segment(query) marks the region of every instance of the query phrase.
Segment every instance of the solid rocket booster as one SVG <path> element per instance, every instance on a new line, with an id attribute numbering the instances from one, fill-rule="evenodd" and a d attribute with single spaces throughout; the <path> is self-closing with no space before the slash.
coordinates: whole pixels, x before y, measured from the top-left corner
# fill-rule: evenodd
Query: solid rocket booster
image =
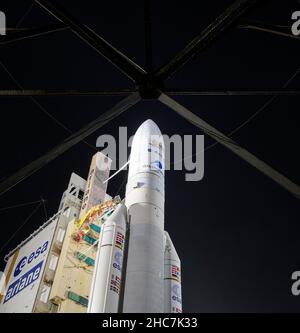
<path id="1" fill-rule="evenodd" d="M 124 249 L 126 230 L 127 210 L 124 204 L 120 203 L 113 213 L 105 222 L 102 226 L 98 246 L 98 248 L 93 277 L 89 300 L 88 313 L 115 313 L 119 312 L 119 304 L 123 261 Z"/>
<path id="2" fill-rule="evenodd" d="M 181 283 L 181 263 L 177 253 L 168 233 L 165 231 L 165 246 L 164 269 L 164 313 L 182 313 L 182 306 Z"/>
<path id="3" fill-rule="evenodd" d="M 129 234 L 129 239 L 123 307 L 123 312 L 156 313 L 160 313 L 164 312 L 164 144 L 163 137 L 157 125 L 151 120 L 146 120 L 138 129 L 134 137 L 132 144 L 128 180 L 126 191 L 125 203 L 128 209 L 128 220 L 130 229 Z"/>

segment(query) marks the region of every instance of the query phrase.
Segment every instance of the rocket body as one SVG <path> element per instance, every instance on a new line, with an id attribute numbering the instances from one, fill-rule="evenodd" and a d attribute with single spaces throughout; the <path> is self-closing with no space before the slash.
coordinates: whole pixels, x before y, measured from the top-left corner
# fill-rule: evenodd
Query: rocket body
<path id="1" fill-rule="evenodd" d="M 164 313 L 182 313 L 182 306 L 181 283 L 181 263 L 175 248 L 170 238 L 169 234 L 165 231 L 165 245 L 164 268 Z"/>
<path id="2" fill-rule="evenodd" d="M 132 144 L 129 170 L 125 201 L 128 211 L 129 233 L 127 259 L 126 275 L 124 289 L 123 312 L 160 313 L 164 312 L 164 143 L 162 135 L 156 124 L 152 120 L 148 120 L 140 126 L 135 135 Z"/>
<path id="3" fill-rule="evenodd" d="M 88 312 L 99 313 L 112 313 L 116 312 L 131 313 L 169 313 L 182 311 L 180 269 L 180 260 L 168 233 L 164 231 L 164 206 L 165 196 L 164 181 L 165 149 L 163 137 L 157 125 L 151 120 L 146 120 L 138 129 L 134 137 L 132 144 L 125 200 L 125 205 L 120 204 L 112 215 L 102 226 L 90 295 Z M 121 237 L 125 246 L 118 247 L 117 241 Z"/>
<path id="4" fill-rule="evenodd" d="M 115 313 L 119 312 L 120 293 L 121 287 L 122 272 L 126 227 L 127 212 L 126 208 L 123 204 L 119 204 L 113 213 L 105 222 L 102 226 L 98 245 L 98 249 L 89 300 L 88 313 Z"/>

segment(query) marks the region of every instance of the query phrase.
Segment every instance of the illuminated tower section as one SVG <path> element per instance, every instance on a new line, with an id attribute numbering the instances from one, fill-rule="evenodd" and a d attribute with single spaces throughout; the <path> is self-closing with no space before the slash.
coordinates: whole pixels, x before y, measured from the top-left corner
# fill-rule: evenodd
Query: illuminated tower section
<path id="1" fill-rule="evenodd" d="M 91 208 L 104 202 L 107 188 L 107 182 L 103 183 L 109 176 L 111 164 L 112 160 L 109 157 L 99 152 L 93 156 L 90 168 L 83 200 L 80 215 L 81 219 Z"/>

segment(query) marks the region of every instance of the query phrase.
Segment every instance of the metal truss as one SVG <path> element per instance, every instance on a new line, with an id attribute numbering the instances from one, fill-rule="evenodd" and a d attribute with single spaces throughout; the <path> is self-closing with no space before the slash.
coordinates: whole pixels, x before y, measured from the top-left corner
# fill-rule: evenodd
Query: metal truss
<path id="1" fill-rule="evenodd" d="M 233 26 L 257 30 L 284 36 L 289 34 L 277 27 L 273 27 L 241 21 L 241 17 L 250 7 L 263 0 L 237 0 L 184 48 L 167 63 L 157 69 L 153 69 L 152 54 L 150 0 L 145 0 L 145 36 L 146 64 L 145 69 L 142 68 L 113 46 L 97 33 L 73 17 L 55 1 L 45 0 L 34 0 L 58 20 L 58 24 L 37 28 L 27 29 L 0 37 L 0 45 L 11 43 L 23 39 L 47 34 L 65 29 L 69 29 L 83 40 L 88 45 L 94 49 L 135 83 L 135 89 L 95 90 L 62 89 L 0 90 L 0 96 L 109 96 L 127 96 L 95 120 L 75 133 L 41 157 L 26 166 L 0 183 L 0 194 L 4 193 L 65 152 L 79 142 L 137 103 L 141 100 L 154 99 L 166 105 L 186 120 L 200 129 L 205 133 L 234 153 L 298 198 L 300 198 L 300 187 L 249 152 L 227 136 L 210 125 L 173 99 L 171 95 L 202 96 L 281 96 L 300 95 L 300 91 L 290 90 L 238 91 L 219 90 L 209 91 L 194 89 L 183 90 L 179 89 L 166 89 L 165 82 L 188 62 L 216 41 L 225 32 Z"/>

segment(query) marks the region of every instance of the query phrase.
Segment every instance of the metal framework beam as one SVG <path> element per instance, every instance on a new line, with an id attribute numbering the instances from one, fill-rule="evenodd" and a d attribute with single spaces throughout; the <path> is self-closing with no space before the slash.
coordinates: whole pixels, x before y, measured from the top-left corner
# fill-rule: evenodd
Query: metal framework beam
<path id="1" fill-rule="evenodd" d="M 255 168 L 270 178 L 282 187 L 299 199 L 300 199 L 300 187 L 296 184 L 264 162 L 251 153 L 227 136 L 206 122 L 186 108 L 173 99 L 166 95 L 167 94 L 162 93 L 159 98 L 161 102 L 169 107 L 186 120 L 200 129 L 205 133 L 247 162 Z"/>
<path id="2" fill-rule="evenodd" d="M 103 38 L 91 29 L 86 26 L 82 24 L 60 7 L 56 2 L 47 0 L 35 0 L 36 2 L 48 11 L 48 12 L 66 25 L 84 41 L 98 52 L 121 71 L 134 81 L 140 82 L 143 81 L 144 76 L 146 73 L 143 69 L 110 44 Z"/>
<path id="3" fill-rule="evenodd" d="M 196 37 L 182 50 L 168 63 L 159 68 L 156 72 L 157 77 L 163 81 L 167 79 L 177 71 L 197 54 L 204 49 L 215 40 L 244 13 L 251 6 L 258 0 L 237 0 L 228 8 L 216 19 L 204 30 Z"/>
<path id="4" fill-rule="evenodd" d="M 152 47 L 152 32 L 151 11 L 151 0 L 145 0 L 144 2 L 145 28 L 145 61 L 146 71 L 149 73 L 153 71 Z"/>
<path id="5" fill-rule="evenodd" d="M 140 97 L 139 93 L 134 93 L 119 102 L 114 106 L 96 119 L 75 133 L 70 136 L 61 143 L 45 154 L 36 160 L 30 163 L 26 166 L 5 180 L 0 184 L 0 194 L 4 193 L 19 183 L 24 180 L 71 148 L 78 143 L 99 129 L 140 101 Z"/>
<path id="6" fill-rule="evenodd" d="M 123 96 L 128 95 L 137 91 L 132 89 L 122 89 L 100 90 L 69 89 L 15 89 L 11 90 L 0 90 L 0 97 L 17 97 L 40 96 Z M 170 96 L 300 96 L 300 90 L 231 90 L 184 90 L 176 89 L 168 90 L 163 91 Z"/>
<path id="7" fill-rule="evenodd" d="M 298 198 L 300 198 L 300 187 L 267 164 L 240 146 L 230 138 L 207 123 L 167 95 L 206 96 L 285 96 L 300 95 L 300 90 L 264 90 L 255 91 L 251 90 L 237 91 L 233 90 L 165 89 L 163 82 L 214 41 L 227 29 L 251 6 L 258 0 L 237 0 L 168 63 L 162 66 L 152 74 L 152 53 L 150 7 L 150 0 L 145 0 L 145 33 L 146 67 L 148 73 L 84 24 L 80 23 L 51 0 L 34 0 L 58 19 L 60 23 L 44 27 L 28 29 L 0 37 L 0 45 L 6 44 L 15 41 L 69 28 L 90 46 L 103 56 L 131 79 L 136 82 L 139 92 L 128 89 L 101 90 L 55 89 L 0 90 L 0 96 L 113 96 L 130 95 L 95 120 L 72 135 L 50 151 L 3 181 L 0 185 L 0 194 L 4 193 L 11 188 L 37 171 L 94 132 L 122 113 L 143 98 L 156 98 L 208 135 L 246 161 L 251 165 L 269 177 Z M 263 24 L 243 22 L 240 27 L 257 30 L 289 37 L 298 38 L 287 33 L 286 27 L 274 26 Z"/>
<path id="8" fill-rule="evenodd" d="M 21 40 L 39 36 L 55 32 L 64 30 L 69 28 L 64 24 L 62 23 L 56 23 L 58 24 L 54 24 L 46 26 L 35 28 L 22 29 L 22 30 L 15 32 L 2 36 L 0 36 L 0 45 L 4 45 L 7 44 Z"/>
<path id="9" fill-rule="evenodd" d="M 169 95 L 186 96 L 300 96 L 300 90 L 192 90 L 194 89 L 188 90 L 175 89 L 169 90 L 164 91 Z M 1 90 L 0 93 L 1 95 Z"/>
<path id="10" fill-rule="evenodd" d="M 128 95 L 137 91 L 128 89 L 100 90 L 89 90 L 67 89 L 23 89 L 25 90 L 19 89 L 21 90 L 0 90 L 0 96 L 11 97 L 17 97 L 40 96 L 121 96 Z"/>

